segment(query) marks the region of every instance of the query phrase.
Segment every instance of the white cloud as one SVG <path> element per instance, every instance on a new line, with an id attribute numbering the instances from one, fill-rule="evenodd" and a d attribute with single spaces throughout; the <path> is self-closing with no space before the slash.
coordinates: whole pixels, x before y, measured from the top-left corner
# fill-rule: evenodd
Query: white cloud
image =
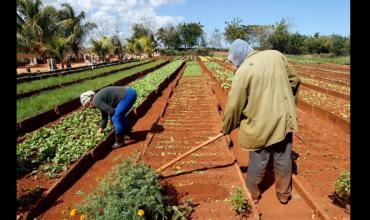
<path id="1" fill-rule="evenodd" d="M 44 6 L 51 5 L 59 9 L 62 3 L 70 3 L 77 13 L 81 11 L 85 11 L 87 21 L 94 21 L 103 19 L 110 23 L 116 23 L 120 25 L 120 31 L 125 33 L 126 36 L 132 24 L 140 21 L 145 18 L 150 19 L 156 28 L 158 28 L 169 22 L 176 24 L 184 20 L 183 16 L 175 16 L 159 15 L 156 13 L 156 9 L 162 6 L 172 4 L 181 4 L 186 0 L 103 0 L 44 0 Z"/>

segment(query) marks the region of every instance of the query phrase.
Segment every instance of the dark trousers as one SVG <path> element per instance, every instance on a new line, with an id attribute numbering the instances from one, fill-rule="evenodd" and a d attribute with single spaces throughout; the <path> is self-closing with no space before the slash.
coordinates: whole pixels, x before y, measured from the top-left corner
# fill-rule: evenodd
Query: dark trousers
<path id="1" fill-rule="evenodd" d="M 288 133 L 283 141 L 277 143 L 258 151 L 249 152 L 249 159 L 247 181 L 247 186 L 251 194 L 253 199 L 259 198 L 260 194 L 260 190 L 257 185 L 260 184 L 263 179 L 270 156 L 272 154 L 273 165 L 275 180 L 275 185 L 278 198 L 285 200 L 287 200 L 291 194 L 292 186 L 291 182 L 292 176 L 292 133 Z"/>

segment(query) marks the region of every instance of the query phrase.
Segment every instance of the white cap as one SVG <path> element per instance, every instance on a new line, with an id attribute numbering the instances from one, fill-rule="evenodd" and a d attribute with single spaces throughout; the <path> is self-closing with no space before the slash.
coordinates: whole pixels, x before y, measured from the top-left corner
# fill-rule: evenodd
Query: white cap
<path id="1" fill-rule="evenodd" d="M 85 108 L 85 106 L 92 98 L 95 94 L 95 92 L 93 91 L 89 91 L 85 92 L 80 95 L 80 99 L 82 106 L 84 106 Z"/>

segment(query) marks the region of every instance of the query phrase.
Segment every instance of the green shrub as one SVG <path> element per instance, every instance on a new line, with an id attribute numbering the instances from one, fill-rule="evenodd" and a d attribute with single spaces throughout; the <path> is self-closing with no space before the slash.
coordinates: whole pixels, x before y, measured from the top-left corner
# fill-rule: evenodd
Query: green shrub
<path id="1" fill-rule="evenodd" d="M 99 184 L 98 188 L 93 190 L 92 194 L 85 196 L 85 203 L 77 206 L 78 211 L 87 216 L 87 219 L 106 220 L 104 219 L 115 220 L 128 219 L 132 220 L 147 219 L 187 219 L 191 211 L 189 203 L 185 203 L 185 205 L 179 206 L 174 205 L 169 196 L 165 195 L 165 188 L 160 185 L 158 175 L 148 166 L 142 163 L 135 164 L 126 159 L 122 164 L 117 165 L 114 170 L 110 171 Z"/>
<path id="2" fill-rule="evenodd" d="M 210 52 L 210 50 L 206 48 L 198 48 L 195 50 L 195 54 L 201 56 L 209 56 Z"/>
<path id="3" fill-rule="evenodd" d="M 350 198 L 350 173 L 347 171 L 343 171 L 338 179 L 334 183 L 334 195 L 338 198 L 345 204 L 349 204 Z"/>
<path id="4" fill-rule="evenodd" d="M 251 205 L 249 204 L 247 198 L 246 200 L 245 195 L 239 187 L 235 187 L 233 192 L 231 196 L 231 203 L 233 207 L 233 209 L 237 214 L 238 215 L 244 216 L 248 215 L 249 212 L 250 214 L 251 209 Z"/>

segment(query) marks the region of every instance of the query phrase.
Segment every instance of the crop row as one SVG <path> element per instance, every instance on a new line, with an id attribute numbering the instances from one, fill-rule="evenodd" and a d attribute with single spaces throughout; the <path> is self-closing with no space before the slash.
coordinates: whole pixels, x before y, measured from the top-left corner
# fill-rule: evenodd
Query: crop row
<path id="1" fill-rule="evenodd" d="M 203 56 L 199 56 L 199 57 L 202 62 L 205 62 L 210 61 L 208 59 Z"/>
<path id="2" fill-rule="evenodd" d="M 162 82 L 181 65 L 184 62 L 181 60 L 176 60 L 155 71 L 149 75 L 144 77 L 139 80 L 135 81 L 130 84 L 129 85 L 138 91 L 137 101 L 135 102 L 134 107 L 138 106 L 142 101 L 148 94 L 156 89 L 159 85 Z"/>
<path id="3" fill-rule="evenodd" d="M 41 170 L 49 177 L 55 177 L 60 170 L 65 170 L 69 164 L 79 159 L 85 153 L 90 150 L 103 140 L 112 129 L 109 125 L 104 131 L 103 135 L 97 134 L 97 130 L 100 119 L 100 111 L 96 109 L 84 109 L 81 111 L 75 112 L 64 118 L 56 125 L 50 128 L 44 127 L 31 133 L 27 134 L 24 141 L 17 145 L 17 174 L 19 175 L 32 171 L 36 173 Z M 133 87 L 137 90 L 138 96 L 134 106 L 140 105 L 146 96 L 157 88 L 161 82 L 165 79 L 181 65 L 182 61 L 179 60 L 169 64 L 138 80 L 129 85 Z"/>
<path id="4" fill-rule="evenodd" d="M 164 60 L 153 62 L 130 69 L 118 72 L 112 75 L 106 76 L 108 77 L 97 78 L 90 80 L 86 80 L 81 83 L 49 91 L 28 98 L 22 99 L 17 101 L 17 123 L 23 120 L 34 116 L 43 112 L 45 112 L 54 108 L 58 105 L 62 104 L 79 96 L 83 92 L 89 90 L 95 90 L 109 85 L 116 81 L 121 79 L 132 75 L 139 72 L 153 67 L 165 62 Z"/>
<path id="5" fill-rule="evenodd" d="M 30 82 L 26 82 L 18 84 L 17 85 L 17 94 L 21 94 L 32 91 L 41 89 L 52 86 L 79 80 L 88 78 L 100 75 L 100 74 L 112 71 L 118 70 L 123 68 L 128 67 L 142 63 L 146 62 L 148 61 L 135 61 L 137 62 L 133 62 L 127 63 L 111 66 L 94 69 L 88 70 L 81 72 L 75 73 L 68 75 L 61 75 L 56 77 L 52 77 L 44 79 L 36 80 Z"/>
<path id="6" fill-rule="evenodd" d="M 300 78 L 302 82 L 322 88 L 334 91 L 342 94 L 349 95 L 350 95 L 350 87 L 348 86 L 338 84 L 334 83 L 327 82 L 317 79 L 310 78 L 301 76 Z"/>
<path id="7" fill-rule="evenodd" d="M 337 98 L 326 94 L 309 89 L 302 89 L 302 87 L 299 91 L 299 100 L 301 100 L 311 105 L 322 109 L 332 113 L 345 120 L 349 120 L 350 114 L 350 103 L 341 101 Z"/>
<path id="8" fill-rule="evenodd" d="M 215 73 L 216 73 L 216 77 L 221 83 L 222 88 L 227 89 L 231 88 L 232 81 L 233 77 L 233 72 L 228 70 L 224 68 L 218 64 L 213 62 L 204 62 L 207 68 L 211 70 Z"/>
<path id="9" fill-rule="evenodd" d="M 190 61 L 186 63 L 188 64 L 187 65 L 185 70 L 183 76 L 199 76 L 201 75 L 201 71 L 199 66 L 197 62 L 195 61 Z"/>

